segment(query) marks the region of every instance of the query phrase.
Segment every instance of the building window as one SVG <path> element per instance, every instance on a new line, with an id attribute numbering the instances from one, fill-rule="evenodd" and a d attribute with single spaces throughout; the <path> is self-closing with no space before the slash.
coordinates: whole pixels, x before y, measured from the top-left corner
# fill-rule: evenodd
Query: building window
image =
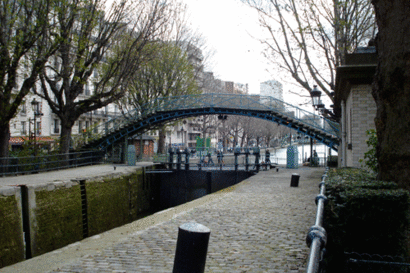
<path id="1" fill-rule="evenodd" d="M 25 102 L 25 100 L 22 104 L 21 112 L 22 114 L 26 114 L 27 111 Z"/>
<path id="2" fill-rule="evenodd" d="M 41 121 L 39 121 L 38 123 L 37 121 L 36 128 L 36 135 L 41 135 Z"/>
<path id="3" fill-rule="evenodd" d="M 21 133 L 20 131 L 21 135 L 26 135 L 27 134 L 26 127 L 26 122 L 25 121 L 21 121 Z"/>
<path id="4" fill-rule="evenodd" d="M 59 119 L 54 119 L 54 124 L 53 133 L 55 134 L 59 134 L 60 132 L 60 123 Z"/>
<path id="5" fill-rule="evenodd" d="M 85 91 L 85 95 L 90 95 L 90 90 L 89 85 L 87 82 L 84 87 Z"/>
<path id="6" fill-rule="evenodd" d="M 78 132 L 81 133 L 83 128 L 82 129 L 83 125 L 82 121 L 78 121 Z"/>

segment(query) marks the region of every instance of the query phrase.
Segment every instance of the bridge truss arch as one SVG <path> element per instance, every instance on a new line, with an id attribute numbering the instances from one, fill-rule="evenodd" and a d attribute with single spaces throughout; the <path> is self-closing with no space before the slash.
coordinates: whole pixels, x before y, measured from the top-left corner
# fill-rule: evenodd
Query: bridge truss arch
<path id="1" fill-rule="evenodd" d="M 107 122 L 98 125 L 95 130 L 99 132 L 82 143 L 80 138 L 76 141 L 82 149 L 93 149 L 105 150 L 115 143 L 125 138 L 151 129 L 157 125 L 163 124 L 175 120 L 204 115 L 235 115 L 252 117 L 267 120 L 290 128 L 296 131 L 320 142 L 336 151 L 339 144 L 339 124 L 287 103 L 268 96 L 250 95 L 222 94 L 201 94 L 197 95 L 193 95 L 159 98 L 145 105 L 140 109 L 136 109 L 123 116 L 112 119 Z"/>

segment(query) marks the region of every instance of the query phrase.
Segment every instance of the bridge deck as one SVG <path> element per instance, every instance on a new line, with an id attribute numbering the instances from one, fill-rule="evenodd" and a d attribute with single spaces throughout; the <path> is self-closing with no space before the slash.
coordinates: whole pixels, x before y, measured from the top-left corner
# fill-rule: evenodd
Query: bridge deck
<path id="1" fill-rule="evenodd" d="M 64 248 L 0 270 L 0 272 L 151 272 L 172 272 L 178 228 L 183 223 L 195 221 L 211 228 L 211 234 L 205 272 L 305 272 L 308 250 L 305 239 L 309 227 L 314 224 L 316 208 L 314 199 L 318 192 L 317 186 L 324 169 L 303 167 L 297 170 L 286 169 L 263 171 L 236 186 L 191 202 L 153 215 L 127 225 L 88 239 Z M 293 172 L 300 173 L 299 188 L 290 188 L 290 179 Z"/>

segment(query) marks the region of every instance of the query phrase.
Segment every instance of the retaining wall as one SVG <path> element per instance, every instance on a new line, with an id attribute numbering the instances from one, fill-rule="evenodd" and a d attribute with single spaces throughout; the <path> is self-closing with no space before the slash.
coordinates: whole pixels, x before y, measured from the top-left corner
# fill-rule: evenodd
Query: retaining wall
<path id="1" fill-rule="evenodd" d="M 16 187 L 2 187 L 0 190 L 0 262 L 0 268 L 20 261 L 24 259 L 24 251 L 23 232 L 21 210 L 21 199 L 20 188 Z"/>
<path id="2" fill-rule="evenodd" d="M 23 185 L 19 187 L 0 187 L 0 268 L 62 247 L 88 237 L 134 221 L 143 213 L 159 207 L 159 186 L 155 185 L 156 174 L 145 175 L 145 167 L 130 174 L 122 174 L 90 178 L 81 180 L 31 185 Z M 156 168 L 153 166 L 146 169 Z"/>

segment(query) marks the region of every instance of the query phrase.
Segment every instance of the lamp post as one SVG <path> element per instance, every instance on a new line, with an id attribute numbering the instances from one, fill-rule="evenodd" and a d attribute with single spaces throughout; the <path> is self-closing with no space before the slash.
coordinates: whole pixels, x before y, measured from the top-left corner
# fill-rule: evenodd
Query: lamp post
<path id="1" fill-rule="evenodd" d="M 184 139 L 184 129 L 181 125 L 181 134 L 182 144 L 182 148 L 186 147 L 185 146 Z"/>
<path id="2" fill-rule="evenodd" d="M 319 105 L 322 109 L 324 106 L 320 99 L 321 95 L 321 91 L 318 90 L 317 85 L 314 85 L 313 89 L 310 93 L 312 99 L 312 103 L 313 107 L 317 110 L 319 107 Z"/>
<path id="3" fill-rule="evenodd" d="M 333 112 L 332 111 L 325 108 L 323 103 L 321 99 L 320 100 L 321 94 L 321 90 L 320 92 L 315 84 L 314 87 L 312 91 L 310 93 L 312 100 L 312 104 L 316 111 L 317 110 L 318 110 L 320 114 L 324 117 L 337 122 L 337 118 Z M 333 94 L 335 93 L 331 93 L 331 95 Z"/>
<path id="4" fill-rule="evenodd" d="M 324 108 L 324 106 L 320 98 L 321 96 L 321 92 L 317 87 L 317 85 L 315 85 L 314 84 L 313 89 L 310 93 L 312 100 L 312 104 L 315 110 L 318 110 Z M 310 164 L 312 167 L 313 159 L 313 139 L 311 136 L 310 141 Z"/>
<path id="5" fill-rule="evenodd" d="M 326 109 L 320 98 L 321 96 L 321 90 L 320 92 L 315 84 L 314 87 L 312 91 L 310 92 L 312 100 L 312 104 L 315 109 L 319 112 L 321 116 L 330 120 L 337 123 L 338 119 L 336 115 L 335 115 L 333 111 Z M 311 159 L 313 158 L 312 155 L 312 147 L 313 143 L 312 142 L 312 137 L 311 139 Z M 333 97 L 334 93 L 335 92 L 333 92 L 329 94 Z M 331 150 L 329 147 L 329 155 L 331 155 Z"/>
<path id="6" fill-rule="evenodd" d="M 37 154 L 37 143 L 36 139 L 37 131 L 38 129 L 36 125 L 37 121 L 36 122 L 37 117 L 41 116 L 44 114 L 40 112 L 40 103 L 34 98 L 31 102 L 32 109 L 34 113 L 34 156 L 38 155 Z"/>

